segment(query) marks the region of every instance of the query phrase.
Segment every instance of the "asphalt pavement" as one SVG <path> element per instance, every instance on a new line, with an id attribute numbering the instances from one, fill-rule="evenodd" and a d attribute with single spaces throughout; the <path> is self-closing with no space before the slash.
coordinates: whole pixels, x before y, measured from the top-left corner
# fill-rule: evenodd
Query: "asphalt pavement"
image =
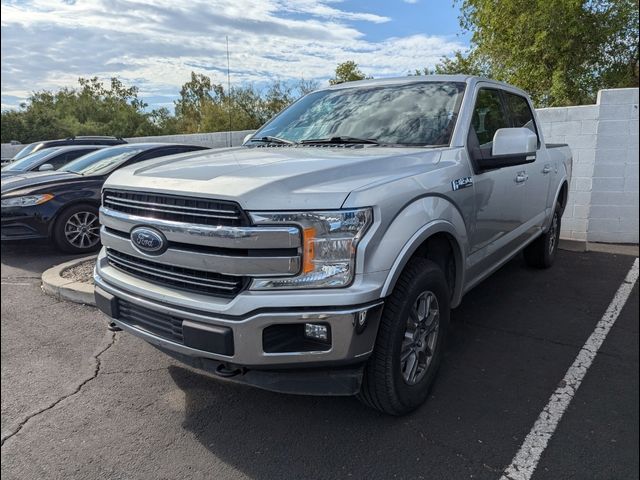
<path id="1" fill-rule="evenodd" d="M 4 479 L 54 478 L 90 479 L 96 478 L 333 479 L 497 479 L 512 459 L 567 370 L 604 313 L 634 260 L 630 256 L 560 251 L 554 268 L 542 272 L 527 268 L 520 257 L 512 261 L 466 296 L 461 307 L 454 311 L 446 356 L 428 402 L 413 414 L 399 418 L 388 417 L 366 408 L 353 398 L 288 396 L 222 382 L 184 367 L 130 334 L 107 332 L 105 318 L 94 308 L 56 300 L 41 293 L 39 275 L 48 267 L 72 258 L 54 253 L 46 244 L 2 245 L 2 426 L 1 472 Z M 533 479 L 638 479 L 638 288 L 637 284 L 542 456 Z"/>

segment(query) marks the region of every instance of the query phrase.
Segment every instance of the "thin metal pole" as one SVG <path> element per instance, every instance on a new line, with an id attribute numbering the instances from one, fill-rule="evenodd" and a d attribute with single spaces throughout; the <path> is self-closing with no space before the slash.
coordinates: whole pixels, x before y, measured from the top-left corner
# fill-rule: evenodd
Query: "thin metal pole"
<path id="1" fill-rule="evenodd" d="M 231 97 L 230 74 L 230 62 L 229 47 L 229 43 L 228 36 L 226 36 L 227 66 L 227 73 L 228 87 L 227 96 L 228 102 L 227 100 L 228 116 L 228 146 L 231 147 L 232 145 L 231 120 L 232 122 L 231 105 Z"/>

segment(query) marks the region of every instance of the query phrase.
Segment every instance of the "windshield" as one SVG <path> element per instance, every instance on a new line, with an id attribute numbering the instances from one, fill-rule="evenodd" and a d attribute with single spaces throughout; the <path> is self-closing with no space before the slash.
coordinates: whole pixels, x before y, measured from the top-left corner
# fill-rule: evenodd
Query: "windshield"
<path id="1" fill-rule="evenodd" d="M 28 155 L 19 160 L 15 160 L 10 163 L 6 166 L 1 169 L 4 171 L 27 171 L 35 166 L 46 157 L 59 150 L 59 148 L 50 148 L 46 149 L 40 150 L 30 155 Z"/>
<path id="2" fill-rule="evenodd" d="M 253 137 L 254 142 L 270 140 L 263 137 L 271 137 L 276 140 L 298 143 L 307 140 L 352 139 L 354 143 L 375 143 L 396 145 L 419 146 L 447 145 L 450 141 L 465 87 L 465 83 L 443 82 L 422 82 L 403 85 L 373 86 L 321 91 L 309 94 L 288 108 L 257 132 Z M 357 138 L 368 142 L 356 142 Z"/>
<path id="3" fill-rule="evenodd" d="M 83 156 L 69 163 L 59 170 L 77 173 L 83 175 L 103 175 L 109 173 L 128 160 L 139 153 L 148 149 L 148 146 L 143 146 L 135 147 L 129 145 L 120 147 L 111 147 L 96 151 Z"/>
<path id="4" fill-rule="evenodd" d="M 17 160 L 21 159 L 32 153 L 37 146 L 41 144 L 39 143 L 31 143 L 22 149 L 13 157 L 14 161 Z"/>

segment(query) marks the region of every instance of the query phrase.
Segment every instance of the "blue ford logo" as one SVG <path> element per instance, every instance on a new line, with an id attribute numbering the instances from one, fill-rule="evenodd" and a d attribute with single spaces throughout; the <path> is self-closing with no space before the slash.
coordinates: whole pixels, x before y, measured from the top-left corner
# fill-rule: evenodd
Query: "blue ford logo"
<path id="1" fill-rule="evenodd" d="M 159 254 L 165 251 L 167 247 L 167 241 L 162 233 L 154 229 L 146 227 L 136 227 L 131 232 L 130 236 L 133 246 L 144 253 L 155 254 Z"/>

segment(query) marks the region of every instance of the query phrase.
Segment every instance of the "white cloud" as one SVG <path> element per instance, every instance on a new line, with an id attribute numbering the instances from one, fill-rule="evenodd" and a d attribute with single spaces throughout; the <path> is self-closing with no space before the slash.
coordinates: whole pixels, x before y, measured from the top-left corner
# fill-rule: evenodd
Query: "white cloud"
<path id="1" fill-rule="evenodd" d="M 6 3 L 2 5 L 2 104 L 14 104 L 34 90 L 74 85 L 79 76 L 117 77 L 139 86 L 144 96 L 163 97 L 166 104 L 189 77 L 191 70 L 210 75 L 216 82 L 224 81 L 226 65 L 225 36 L 229 37 L 233 82 L 263 82 L 271 78 L 290 79 L 328 79 L 338 62 L 354 59 L 366 73 L 376 76 L 402 75 L 409 71 L 433 64 L 441 57 L 463 47 L 457 40 L 424 34 L 369 41 L 353 22 L 384 23 L 393 19 L 373 13 L 347 11 L 335 0 L 197 0 L 186 2 L 167 0 L 88 0 L 81 2 L 53 2 L 49 0 L 34 0 L 24 3 Z"/>
<path id="2" fill-rule="evenodd" d="M 411 4 L 416 4 L 420 1 L 418 0 L 402 0 L 406 3 Z"/>

